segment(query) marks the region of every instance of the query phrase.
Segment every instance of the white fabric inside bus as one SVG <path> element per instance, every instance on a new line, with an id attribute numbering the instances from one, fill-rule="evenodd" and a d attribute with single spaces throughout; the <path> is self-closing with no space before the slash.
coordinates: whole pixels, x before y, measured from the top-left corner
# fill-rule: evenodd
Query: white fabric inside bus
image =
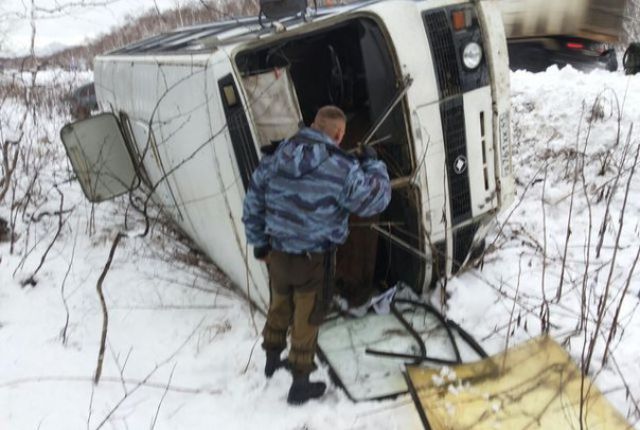
<path id="1" fill-rule="evenodd" d="M 258 131 L 260 146 L 266 146 L 272 142 L 279 141 L 293 136 L 299 129 L 302 122 L 302 116 L 295 90 L 289 71 L 285 69 L 274 69 L 264 73 L 243 77 L 244 88 L 248 96 L 250 106 Z"/>

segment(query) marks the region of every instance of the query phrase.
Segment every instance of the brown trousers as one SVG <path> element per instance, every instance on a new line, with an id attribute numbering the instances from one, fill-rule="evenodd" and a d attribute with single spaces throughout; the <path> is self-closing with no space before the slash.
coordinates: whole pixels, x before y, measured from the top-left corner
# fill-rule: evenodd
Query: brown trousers
<path id="1" fill-rule="evenodd" d="M 373 230 L 359 226 L 351 229 L 347 241 L 339 247 L 337 252 L 336 283 L 336 288 L 339 294 L 347 300 L 350 307 L 357 307 L 363 305 L 374 295 L 376 287 L 374 281 L 378 248 L 378 234 Z M 362 223 L 379 221 L 379 216 L 367 218 L 362 218 L 355 215 L 350 215 L 350 223 L 357 224 Z"/>
<path id="2" fill-rule="evenodd" d="M 314 370 L 314 358 L 316 350 L 319 327 L 323 320 L 332 294 L 333 273 L 335 269 L 335 253 L 314 253 L 301 255 L 289 254 L 277 251 L 272 251 L 269 258 L 269 268 L 271 299 L 266 323 L 263 332 L 263 349 L 281 351 L 286 347 L 287 331 L 291 326 L 291 346 L 289 354 L 289 361 L 293 372 L 299 374 L 307 374 Z"/>

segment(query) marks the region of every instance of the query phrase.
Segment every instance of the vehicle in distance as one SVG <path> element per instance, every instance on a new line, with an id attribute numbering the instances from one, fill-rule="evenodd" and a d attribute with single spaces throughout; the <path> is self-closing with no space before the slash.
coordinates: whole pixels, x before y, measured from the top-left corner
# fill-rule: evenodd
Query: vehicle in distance
<path id="1" fill-rule="evenodd" d="M 603 68 L 612 71 L 617 70 L 618 64 L 614 46 L 619 40 L 622 30 L 623 19 L 627 0 L 563 0 L 559 1 L 533 0 L 499 0 L 498 4 L 502 12 L 509 47 L 510 67 L 514 69 L 526 69 L 532 71 L 541 71 L 554 64 L 561 66 L 570 65 L 579 69 Z"/>

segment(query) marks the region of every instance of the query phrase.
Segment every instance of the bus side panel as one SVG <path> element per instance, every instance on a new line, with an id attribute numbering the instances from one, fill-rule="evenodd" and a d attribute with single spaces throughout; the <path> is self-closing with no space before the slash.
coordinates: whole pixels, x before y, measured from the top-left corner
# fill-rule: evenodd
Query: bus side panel
<path id="1" fill-rule="evenodd" d="M 215 62 L 186 79 L 195 70 L 186 65 L 175 69 L 173 79 L 167 72 L 163 73 L 173 84 L 173 89 L 165 95 L 159 109 L 160 121 L 163 136 L 167 142 L 164 149 L 171 168 L 177 168 L 174 174 L 183 211 L 193 226 L 194 232 L 192 236 L 203 250 L 219 265 L 235 284 L 246 291 L 248 281 L 253 290 L 246 292 L 265 310 L 268 303 L 268 284 L 259 263 L 252 257 L 246 244 L 242 220 L 242 205 L 245 192 L 231 140 L 231 134 L 220 96 L 218 80 L 229 73 L 225 62 Z M 251 271 L 247 275 L 247 265 Z M 179 81 L 185 79 L 186 85 Z"/>
<path id="2" fill-rule="evenodd" d="M 202 89 L 205 84 L 205 67 L 186 67 L 180 64 L 160 64 L 157 71 L 155 99 L 158 105 L 154 107 L 154 118 L 152 124 L 157 150 L 161 159 L 159 163 L 171 189 L 170 202 L 173 216 L 177 218 L 183 228 L 192 237 L 197 237 L 201 230 L 192 221 L 193 210 L 191 209 L 194 199 L 201 199 L 205 197 L 192 193 L 190 183 L 196 178 L 195 174 L 206 172 L 207 166 L 199 154 L 207 145 L 209 140 L 208 129 L 203 125 L 207 123 L 206 99 Z"/>
<path id="3" fill-rule="evenodd" d="M 485 37 L 485 54 L 488 61 L 492 78 L 491 83 L 494 103 L 493 120 L 493 134 L 496 170 L 495 174 L 497 179 L 500 204 L 500 210 L 506 209 L 515 199 L 515 184 L 513 172 L 511 137 L 510 90 L 510 74 L 508 66 L 508 50 L 500 11 L 493 2 L 481 1 L 478 6 L 479 16 L 487 33 Z"/>
<path id="4" fill-rule="evenodd" d="M 150 180 L 149 187 L 155 187 L 154 200 L 158 204 L 188 232 L 192 231 L 188 224 L 183 225 L 184 221 L 182 214 L 178 211 L 179 207 L 173 181 L 165 179 L 167 172 L 164 157 L 161 157 L 162 137 L 156 136 L 157 126 L 157 106 L 158 102 L 157 77 L 159 71 L 157 63 L 148 61 L 136 63 L 103 57 L 96 61 L 95 77 L 97 98 L 104 110 L 111 110 L 117 115 L 124 112 L 129 118 L 134 139 L 139 153 L 144 154 L 143 166 Z"/>
<path id="5" fill-rule="evenodd" d="M 239 179 L 217 84 L 218 79 L 212 67 L 205 62 L 200 65 L 180 59 L 162 62 L 151 59 L 124 61 L 106 58 L 96 69 L 96 86 L 103 88 L 99 96 L 103 106 L 109 106 L 117 112 L 125 112 L 130 117 L 140 153 L 144 152 L 147 145 L 142 129 L 150 123 L 156 143 L 147 148 L 144 164 L 152 184 L 160 183 L 153 197 L 167 213 L 230 278 L 235 285 L 244 286 L 247 282 L 246 264 L 250 269 L 251 298 L 264 308 L 268 302 L 268 287 L 264 270 L 254 258 L 247 259 L 241 219 L 244 190 Z"/>

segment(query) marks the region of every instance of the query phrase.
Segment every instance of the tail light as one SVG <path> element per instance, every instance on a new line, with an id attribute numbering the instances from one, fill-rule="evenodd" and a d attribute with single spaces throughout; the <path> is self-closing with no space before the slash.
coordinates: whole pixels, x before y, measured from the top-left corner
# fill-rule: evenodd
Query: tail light
<path id="1" fill-rule="evenodd" d="M 581 43 L 577 42 L 567 42 L 566 45 L 567 48 L 574 50 L 581 50 L 585 49 L 585 45 Z"/>

